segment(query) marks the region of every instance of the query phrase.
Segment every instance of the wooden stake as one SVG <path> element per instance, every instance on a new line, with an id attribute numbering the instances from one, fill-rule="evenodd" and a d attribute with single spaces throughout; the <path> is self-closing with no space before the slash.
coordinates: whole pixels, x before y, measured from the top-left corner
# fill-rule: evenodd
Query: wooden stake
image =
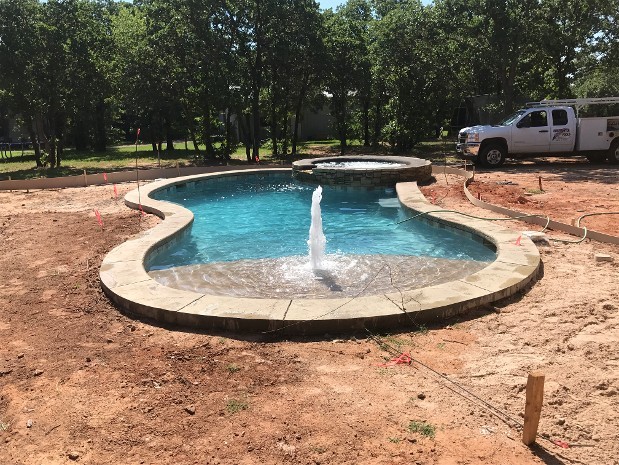
<path id="1" fill-rule="evenodd" d="M 88 187 L 88 185 L 86 169 L 84 169 L 83 172 L 84 179 L 85 185 L 85 187 Z"/>
<path id="2" fill-rule="evenodd" d="M 538 179 L 539 185 L 539 190 L 543 192 L 544 191 L 542 185 L 542 178 L 540 175 Z"/>
<path id="3" fill-rule="evenodd" d="M 545 376 L 541 371 L 534 371 L 529 374 L 526 389 L 526 398 L 523 433 L 523 443 L 528 446 L 534 443 L 536 438 L 543 400 L 543 392 Z"/>

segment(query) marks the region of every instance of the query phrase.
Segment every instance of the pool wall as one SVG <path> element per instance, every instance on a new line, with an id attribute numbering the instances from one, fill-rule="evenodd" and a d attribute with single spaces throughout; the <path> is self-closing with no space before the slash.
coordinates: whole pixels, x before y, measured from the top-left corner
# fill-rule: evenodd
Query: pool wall
<path id="1" fill-rule="evenodd" d="M 365 155 L 361 157 L 349 156 L 327 157 L 301 160 L 293 162 L 292 173 L 294 178 L 302 182 L 333 186 L 370 187 L 393 186 L 401 182 L 420 182 L 429 180 L 432 175 L 432 167 L 431 162 L 423 159 L 409 157 Z M 357 162 L 355 161 L 374 162 L 384 162 L 393 164 L 393 167 L 384 166 L 377 168 L 337 168 L 320 165 L 329 162 L 336 163 Z"/>
<path id="2" fill-rule="evenodd" d="M 234 331 L 276 331 L 286 334 L 298 333 L 302 334 L 353 331 L 363 329 L 398 329 L 442 320 L 462 313 L 472 308 L 504 298 L 521 290 L 536 277 L 541 263 L 537 247 L 527 238 L 522 236 L 517 246 L 518 233 L 505 229 L 494 223 L 469 218 L 453 213 L 429 213 L 426 220 L 492 244 L 497 250 L 497 259 L 481 271 L 458 280 L 416 290 L 355 298 L 329 299 L 258 299 L 215 296 L 170 288 L 158 283 L 147 274 L 145 266 L 150 256 L 179 238 L 193 221 L 193 214 L 184 207 L 150 198 L 151 193 L 164 189 L 195 189 L 195 183 L 229 181 L 235 177 L 255 174 L 265 176 L 289 173 L 290 169 L 239 170 L 158 181 L 143 186 L 126 194 L 125 203 L 136 210 L 141 203 L 143 210 L 163 218 L 161 223 L 116 247 L 104 258 L 100 271 L 101 286 L 108 297 L 124 311 L 168 324 L 188 327 Z M 411 213 L 437 210 L 425 198 L 414 183 L 399 183 L 396 188 L 400 201 Z"/>

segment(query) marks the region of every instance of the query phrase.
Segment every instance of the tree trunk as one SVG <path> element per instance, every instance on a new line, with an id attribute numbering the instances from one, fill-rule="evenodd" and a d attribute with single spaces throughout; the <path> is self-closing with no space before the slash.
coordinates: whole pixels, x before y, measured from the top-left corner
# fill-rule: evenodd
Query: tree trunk
<path id="1" fill-rule="evenodd" d="M 165 120 L 166 145 L 166 151 L 169 152 L 173 152 L 174 150 L 174 145 L 173 136 L 171 128 L 171 123 L 169 117 L 166 117 Z"/>
<path id="2" fill-rule="evenodd" d="M 281 135 L 282 141 L 282 154 L 285 158 L 288 154 L 289 131 L 288 128 L 288 111 L 287 106 L 285 106 L 282 119 Z"/>
<path id="3" fill-rule="evenodd" d="M 252 113 L 253 119 L 252 136 L 252 160 L 256 163 L 259 159 L 260 137 L 260 111 L 259 104 L 260 92 L 262 85 L 262 49 L 263 45 L 262 28 L 262 9 L 261 0 L 255 0 L 256 15 L 254 24 L 256 55 L 252 71 L 251 69 L 252 91 Z"/>
<path id="4" fill-rule="evenodd" d="M 37 167 L 42 167 L 43 165 L 41 158 L 41 153 L 38 138 L 34 129 L 33 122 L 33 118 L 27 115 L 26 120 L 26 125 L 30 140 L 34 151 L 35 161 Z"/>
<path id="5" fill-rule="evenodd" d="M 186 124 L 188 129 L 189 135 L 193 145 L 195 153 L 200 154 L 200 152 L 195 131 L 194 121 L 186 107 L 184 112 L 186 116 Z"/>
<path id="6" fill-rule="evenodd" d="M 192 130 L 190 134 L 191 140 L 194 147 L 194 151 L 198 154 L 200 154 L 199 144 L 198 144 L 196 136 L 194 131 Z"/>
<path id="7" fill-rule="evenodd" d="M 252 161 L 251 150 L 252 142 L 251 119 L 251 115 L 248 113 L 244 113 L 243 118 L 244 123 L 243 137 L 245 148 L 247 161 L 250 162 Z"/>
<path id="8" fill-rule="evenodd" d="M 101 152 L 106 150 L 107 142 L 107 138 L 105 122 L 105 103 L 103 99 L 100 99 L 97 103 L 95 109 L 95 114 L 94 147 L 95 151 Z"/>
<path id="9" fill-rule="evenodd" d="M 232 143 L 231 122 L 231 114 L 228 108 L 225 117 L 225 142 L 226 146 L 225 147 L 224 158 L 228 160 L 231 158 L 233 142 Z"/>
<path id="10" fill-rule="evenodd" d="M 282 154 L 285 158 L 288 153 L 288 137 L 289 133 L 288 128 L 288 117 L 289 109 L 288 105 L 289 99 L 289 88 L 287 84 L 285 85 L 283 99 L 284 104 L 282 116 L 282 122 L 281 133 L 280 133 L 282 141 Z"/>
<path id="11" fill-rule="evenodd" d="M 252 130 L 252 161 L 257 162 L 259 159 L 260 137 L 260 114 L 258 98 L 255 98 L 252 104 L 252 115 L 253 119 Z M 258 93 L 258 90 L 254 89 L 255 93 Z"/>
<path id="12" fill-rule="evenodd" d="M 204 120 L 204 140 L 206 147 L 205 152 L 206 150 L 206 158 L 210 159 L 214 159 L 214 148 L 212 142 L 212 129 L 210 120 L 211 116 L 211 112 L 207 104 L 207 108 L 203 116 Z"/>
<path id="13" fill-rule="evenodd" d="M 270 125 L 271 131 L 272 153 L 273 158 L 277 158 L 278 154 L 278 148 L 277 144 L 278 140 L 277 135 L 277 98 L 275 86 L 275 82 L 277 81 L 277 70 L 273 66 L 271 80 L 272 78 L 271 93 L 271 118 Z"/>
<path id="14" fill-rule="evenodd" d="M 363 136 L 364 140 L 364 146 L 368 147 L 370 146 L 369 133 L 369 114 L 370 102 L 368 97 L 363 100 L 363 118 L 364 132 Z"/>
<path id="15" fill-rule="evenodd" d="M 49 147 L 48 160 L 50 168 L 55 168 L 56 166 L 56 140 L 55 136 L 53 136 L 49 138 Z"/>
<path id="16" fill-rule="evenodd" d="M 302 84 L 296 104 L 295 113 L 294 126 L 292 140 L 292 154 L 293 156 L 297 155 L 298 132 L 299 126 L 300 117 L 307 88 L 309 81 L 309 74 L 305 74 L 303 78 Z"/>
<path id="17" fill-rule="evenodd" d="M 382 110 L 380 98 L 381 97 L 377 97 L 375 109 L 374 130 L 372 137 L 372 147 L 378 148 L 380 140 L 381 133 L 382 119 Z"/>
<path id="18" fill-rule="evenodd" d="M 57 160 L 56 166 L 59 167 L 61 166 L 61 163 L 63 159 L 63 151 L 64 147 L 63 140 L 62 136 L 61 136 L 58 141 L 57 146 L 57 154 L 56 158 Z"/>
<path id="19" fill-rule="evenodd" d="M 58 115 L 56 123 L 57 143 L 56 156 L 56 166 L 60 168 L 63 158 L 63 153 L 65 138 L 66 120 L 63 115 Z"/>
<path id="20" fill-rule="evenodd" d="M 344 155 L 346 149 L 347 143 L 346 116 L 346 104 L 345 97 L 341 96 L 336 103 L 337 107 L 336 116 L 337 124 L 338 136 L 340 143 L 340 154 Z"/>
<path id="21" fill-rule="evenodd" d="M 153 125 L 151 120 L 150 134 L 152 149 L 153 153 L 156 154 L 157 152 L 157 143 L 156 139 L 157 139 L 154 128 L 154 123 Z"/>
<path id="22" fill-rule="evenodd" d="M 86 131 L 85 121 L 83 117 L 78 117 L 75 122 L 74 129 L 74 142 L 76 151 L 83 151 L 87 149 L 88 145 L 88 140 L 87 136 Z"/>

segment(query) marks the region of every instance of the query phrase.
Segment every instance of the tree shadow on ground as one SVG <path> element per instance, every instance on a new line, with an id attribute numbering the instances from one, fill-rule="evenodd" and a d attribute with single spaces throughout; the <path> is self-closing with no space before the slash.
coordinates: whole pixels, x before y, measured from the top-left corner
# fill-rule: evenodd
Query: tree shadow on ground
<path id="1" fill-rule="evenodd" d="M 539 158 L 532 158 L 513 160 L 509 160 L 499 169 L 505 173 L 513 173 L 518 174 L 529 173 L 543 177 L 545 173 L 567 183 L 574 182 L 580 182 L 587 180 L 604 184 L 615 184 L 619 173 L 619 165 L 608 163 L 591 163 L 581 156 L 575 156 L 573 157 Z M 483 173 L 485 169 L 477 170 Z"/>

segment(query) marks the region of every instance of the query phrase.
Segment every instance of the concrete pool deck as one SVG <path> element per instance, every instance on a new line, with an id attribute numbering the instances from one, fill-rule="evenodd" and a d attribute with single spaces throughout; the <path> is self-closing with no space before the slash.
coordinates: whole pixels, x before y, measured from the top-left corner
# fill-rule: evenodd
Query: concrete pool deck
<path id="1" fill-rule="evenodd" d="M 165 323 L 186 327 L 235 331 L 296 333 L 301 334 L 350 331 L 381 328 L 398 329 L 438 321 L 463 313 L 472 308 L 504 298 L 521 290 L 536 277 L 541 263 L 537 248 L 530 239 L 521 236 L 520 245 L 516 245 L 519 233 L 501 227 L 495 223 L 466 217 L 453 213 L 429 213 L 422 218 L 493 244 L 497 250 L 497 259 L 481 270 L 463 278 L 437 285 L 414 290 L 353 298 L 331 299 L 258 299 L 215 296 L 166 287 L 151 278 L 144 268 L 150 254 L 178 238 L 193 221 L 193 214 L 183 207 L 148 197 L 156 191 L 180 185 L 191 191 L 197 181 L 244 176 L 257 171 L 261 175 L 290 172 L 289 168 L 280 169 L 240 170 L 198 175 L 152 182 L 128 193 L 124 201 L 130 208 L 141 208 L 162 218 L 162 223 L 114 248 L 103 260 L 100 271 L 101 284 L 108 297 L 125 311 Z M 414 183 L 399 183 L 396 188 L 400 202 L 412 213 L 433 211 L 437 208 L 428 202 Z"/>

